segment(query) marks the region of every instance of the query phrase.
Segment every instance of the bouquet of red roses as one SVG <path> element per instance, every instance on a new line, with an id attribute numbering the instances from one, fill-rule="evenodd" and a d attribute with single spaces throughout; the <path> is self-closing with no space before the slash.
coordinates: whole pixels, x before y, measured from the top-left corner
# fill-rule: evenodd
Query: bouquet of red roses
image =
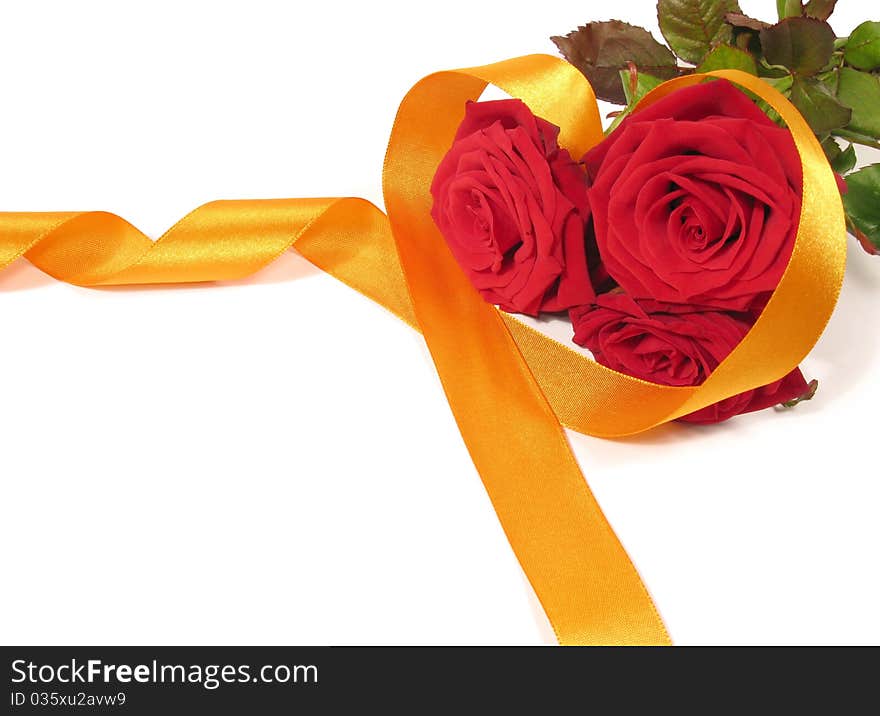
<path id="1" fill-rule="evenodd" d="M 789 131 L 774 124 L 743 92 L 726 80 L 715 80 L 680 90 L 633 114 L 583 157 L 574 158 L 557 144 L 558 129 L 533 113 L 520 99 L 469 103 L 451 149 L 440 164 L 433 182 L 433 217 L 458 262 L 482 297 L 506 311 L 532 316 L 567 311 L 573 327 L 573 342 L 589 349 L 600 364 L 644 380 L 671 386 L 699 386 L 739 343 L 759 315 L 786 268 L 793 247 L 801 206 L 801 162 Z M 680 418 L 693 423 L 713 423 L 747 412 L 810 398 L 814 390 L 798 368 L 777 382 L 732 397 Z"/>
<path id="2" fill-rule="evenodd" d="M 822 332 L 840 293 L 846 250 L 842 182 L 835 183 L 825 144 L 785 94 L 743 70 L 673 69 L 669 80 L 638 94 L 606 135 L 596 101 L 604 88 L 558 58 L 534 54 L 479 67 L 434 73 L 417 82 L 400 103 L 382 173 L 386 212 L 359 198 L 217 201 L 195 209 L 155 242 L 120 217 L 104 212 L 0 212 L 0 269 L 22 255 L 51 276 L 85 287 L 228 280 L 248 276 L 294 246 L 312 263 L 386 307 L 423 334 L 464 440 L 509 540 L 561 644 L 669 644 L 669 635 L 643 583 L 585 481 L 562 427 L 605 438 L 636 434 L 673 419 L 712 424 L 738 414 L 810 398 L 815 389 L 796 368 Z M 570 318 L 573 341 L 591 352 L 595 362 L 507 315 L 512 313 L 537 318 L 553 313 Z M 507 91 L 514 100 L 478 101 L 489 83 Z"/>

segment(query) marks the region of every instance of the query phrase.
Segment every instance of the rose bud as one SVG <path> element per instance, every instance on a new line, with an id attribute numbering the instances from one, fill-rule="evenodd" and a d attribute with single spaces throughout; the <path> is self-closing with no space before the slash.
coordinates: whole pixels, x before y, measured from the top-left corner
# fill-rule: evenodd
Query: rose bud
<path id="1" fill-rule="evenodd" d="M 799 221 L 802 169 L 790 131 L 774 124 L 747 96 L 723 79 L 679 90 L 627 118 L 608 138 L 583 157 L 592 182 L 589 194 L 599 252 L 608 272 L 630 296 L 670 302 L 697 304 L 742 312 L 763 305 L 781 278 L 791 254 Z"/>
<path id="2" fill-rule="evenodd" d="M 559 128 L 534 115 L 520 99 L 467 104 L 465 116 L 451 148 L 440 163 L 430 189 L 434 199 L 432 216 L 458 263 L 487 302 L 499 305 L 504 311 L 535 315 L 542 311 L 561 311 L 592 300 L 594 293 L 588 274 L 585 241 L 585 223 L 589 217 L 585 172 L 557 142 Z"/>
<path id="3" fill-rule="evenodd" d="M 750 328 L 750 322 L 735 315 L 701 307 L 662 303 L 650 300 L 636 300 L 622 293 L 599 295 L 594 305 L 571 309 L 570 315 L 575 331 L 574 342 L 589 349 L 597 362 L 614 370 L 654 383 L 673 386 L 699 386 L 740 342 Z M 781 380 L 769 385 L 739 394 L 680 418 L 683 421 L 702 424 L 717 423 L 739 414 L 758 410 L 806 397 L 811 389 L 798 368 Z"/>

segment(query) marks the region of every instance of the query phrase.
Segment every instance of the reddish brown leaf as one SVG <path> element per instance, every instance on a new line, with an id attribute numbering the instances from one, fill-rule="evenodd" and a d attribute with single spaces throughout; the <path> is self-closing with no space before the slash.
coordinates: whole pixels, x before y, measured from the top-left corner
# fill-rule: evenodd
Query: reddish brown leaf
<path id="1" fill-rule="evenodd" d="M 746 15 L 738 13 L 727 13 L 725 17 L 726 22 L 736 28 L 741 28 L 751 30 L 758 32 L 763 29 L 770 27 L 770 24 L 760 20 L 752 18 Z"/>
<path id="2" fill-rule="evenodd" d="M 616 20 L 589 23 L 562 37 L 558 36 L 551 38 L 563 56 L 589 79 L 598 97 L 617 104 L 626 104 L 625 95 L 620 76 L 620 70 L 625 69 L 632 63 L 640 71 L 666 80 L 680 73 L 675 56 L 668 48 L 656 41 L 647 30 Z"/>

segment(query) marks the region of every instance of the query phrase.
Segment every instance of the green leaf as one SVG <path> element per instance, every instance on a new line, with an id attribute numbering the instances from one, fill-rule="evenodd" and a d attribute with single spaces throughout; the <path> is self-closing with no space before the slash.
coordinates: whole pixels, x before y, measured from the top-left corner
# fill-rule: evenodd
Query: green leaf
<path id="1" fill-rule="evenodd" d="M 858 237 L 867 251 L 874 253 L 880 253 L 880 164 L 873 164 L 846 176 L 848 191 L 843 197 L 844 206 L 849 220 L 853 227 L 862 235 Z"/>
<path id="2" fill-rule="evenodd" d="M 621 70 L 620 75 L 626 98 L 627 105 L 633 105 L 638 103 L 647 93 L 661 84 L 664 80 L 642 72 L 638 72 L 633 73 L 628 70 Z"/>
<path id="3" fill-rule="evenodd" d="M 657 7 L 660 30 L 669 45 L 680 58 L 696 64 L 718 43 L 730 44 L 733 37 L 733 29 L 724 19 L 728 13 L 742 13 L 737 0 L 658 0 Z"/>
<path id="4" fill-rule="evenodd" d="M 815 18 L 821 20 L 826 20 L 830 17 L 834 10 L 837 0 L 809 0 L 804 7 L 804 14 L 808 17 Z"/>
<path id="5" fill-rule="evenodd" d="M 790 98 L 793 79 L 791 74 L 785 74 L 784 76 L 777 78 L 762 77 L 762 80 L 776 89 L 785 96 Z M 786 125 L 777 111 L 764 100 L 750 92 L 745 91 L 761 110 L 775 123 L 782 127 L 786 127 Z"/>
<path id="6" fill-rule="evenodd" d="M 872 74 L 847 67 L 842 67 L 839 74 L 838 91 L 838 99 L 845 105 L 852 108 L 852 118 L 847 128 L 858 133 L 880 138 L 880 79 Z"/>
<path id="7" fill-rule="evenodd" d="M 827 22 L 809 18 L 796 17 L 783 20 L 771 27 L 760 30 L 761 43 L 768 64 L 784 66 L 796 74 L 807 76 L 817 73 L 827 65 L 834 51 L 835 33 Z"/>
<path id="8" fill-rule="evenodd" d="M 867 21 L 855 28 L 847 41 L 844 57 L 847 63 L 859 69 L 868 70 L 874 70 L 880 68 L 880 22 Z"/>
<path id="9" fill-rule="evenodd" d="M 846 150 L 842 151 L 840 155 L 836 161 L 832 163 L 832 168 L 834 171 L 842 176 L 848 174 L 856 167 L 857 159 L 854 144 L 849 144 Z"/>
<path id="10" fill-rule="evenodd" d="M 844 127 L 850 122 L 852 114 L 851 109 L 841 104 L 825 85 L 815 79 L 796 77 L 792 85 L 791 100 L 816 134 L 824 134 L 836 129 Z"/>
<path id="11" fill-rule="evenodd" d="M 777 78 L 762 78 L 764 82 L 770 85 L 786 96 L 790 96 L 791 91 L 794 80 L 793 76 L 789 74 L 786 74 Z"/>
<path id="12" fill-rule="evenodd" d="M 846 150 L 843 150 L 834 138 L 828 136 L 821 144 L 832 168 L 838 174 L 843 175 L 851 171 L 856 164 L 857 158 L 853 145 L 849 144 Z"/>
<path id="13" fill-rule="evenodd" d="M 617 114 L 605 133 L 610 135 L 626 117 L 630 115 L 641 99 L 650 91 L 661 84 L 665 80 L 642 73 L 623 69 L 620 73 L 620 79 L 626 95 L 627 106 L 623 111 Z"/>
<path id="14" fill-rule="evenodd" d="M 834 69 L 834 70 L 823 72 L 815 76 L 815 78 L 826 86 L 832 94 L 836 95 L 838 91 L 839 81 L 839 73 L 838 69 Z"/>
<path id="15" fill-rule="evenodd" d="M 757 76 L 757 65 L 754 58 L 748 53 L 733 46 L 721 44 L 711 50 L 696 68 L 696 72 L 708 72 L 720 69 L 737 69 Z"/>
<path id="16" fill-rule="evenodd" d="M 599 98 L 617 104 L 626 104 L 626 98 L 620 79 L 620 71 L 632 63 L 641 71 L 663 79 L 669 79 L 680 74 L 675 56 L 668 48 L 656 41 L 647 30 L 616 20 L 589 23 L 563 37 L 557 36 L 551 38 L 567 61 L 579 69 L 591 83 Z"/>

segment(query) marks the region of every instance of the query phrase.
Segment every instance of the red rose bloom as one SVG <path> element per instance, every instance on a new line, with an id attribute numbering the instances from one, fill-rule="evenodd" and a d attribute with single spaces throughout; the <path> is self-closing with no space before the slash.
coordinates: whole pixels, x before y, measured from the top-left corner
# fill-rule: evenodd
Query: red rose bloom
<path id="1" fill-rule="evenodd" d="M 739 312 L 762 307 L 782 276 L 791 254 L 800 214 L 801 164 L 790 132 L 775 125 L 754 103 L 727 81 L 718 80 L 679 90 L 629 117 L 604 141 L 583 157 L 592 183 L 589 194 L 599 252 L 608 272 L 630 296 L 669 302 L 696 304 Z"/>
<path id="2" fill-rule="evenodd" d="M 595 305 L 571 309 L 570 314 L 575 331 L 574 342 L 588 348 L 599 363 L 613 369 L 650 382 L 673 386 L 693 386 L 701 384 L 720 363 L 738 344 L 749 330 L 750 323 L 734 315 L 700 307 L 669 304 L 648 300 L 635 300 L 621 293 L 599 295 Z M 706 424 L 719 422 L 739 414 L 763 409 L 804 395 L 810 390 L 800 370 L 795 368 L 788 376 L 772 384 L 731 397 L 683 417 L 683 421 Z"/>
<path id="3" fill-rule="evenodd" d="M 588 216 L 585 173 L 557 143 L 559 128 L 535 116 L 520 99 L 468 104 L 452 147 L 439 165 L 430 190 L 434 199 L 432 216 L 459 264 L 485 299 L 507 311 L 535 315 L 542 311 L 560 311 L 592 300 L 594 293 L 588 274 L 585 241 L 585 222 Z"/>

